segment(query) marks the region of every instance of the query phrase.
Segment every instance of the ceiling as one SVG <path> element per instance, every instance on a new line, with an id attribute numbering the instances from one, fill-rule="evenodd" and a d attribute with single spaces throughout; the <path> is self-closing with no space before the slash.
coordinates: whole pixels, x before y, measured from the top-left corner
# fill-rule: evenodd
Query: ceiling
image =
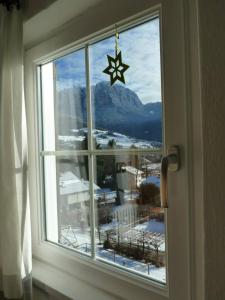
<path id="1" fill-rule="evenodd" d="M 24 43 L 27 48 L 36 42 L 48 36 L 58 28 L 64 24 L 77 16 L 81 15 L 87 10 L 101 2 L 106 0 L 43 0 L 25 0 L 24 5 Z"/>
<path id="2" fill-rule="evenodd" d="M 29 19 L 38 13 L 42 10 L 46 8 L 52 4 L 52 3 L 56 1 L 57 0 L 23 0 L 22 2 L 24 17 L 25 20 Z"/>

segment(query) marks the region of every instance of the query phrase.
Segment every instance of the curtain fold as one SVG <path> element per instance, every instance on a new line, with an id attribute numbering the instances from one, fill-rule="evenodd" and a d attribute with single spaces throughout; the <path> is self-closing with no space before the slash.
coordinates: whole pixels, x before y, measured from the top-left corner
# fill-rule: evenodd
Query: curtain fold
<path id="1" fill-rule="evenodd" d="M 23 80 L 23 27 L 21 10 L 13 9 L 9 11 L 0 4 L 0 290 L 6 299 L 19 299 L 27 295 L 26 299 L 31 298 L 31 243 L 30 222 L 27 179 L 27 149 L 26 126 L 24 97 Z"/>

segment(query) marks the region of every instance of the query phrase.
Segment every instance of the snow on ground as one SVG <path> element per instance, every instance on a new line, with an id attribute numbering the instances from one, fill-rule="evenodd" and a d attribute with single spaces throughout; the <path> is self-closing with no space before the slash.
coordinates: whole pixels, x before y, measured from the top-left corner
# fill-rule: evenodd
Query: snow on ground
<path id="1" fill-rule="evenodd" d="M 159 222 L 159 221 L 153 219 L 153 220 L 140 224 L 136 225 L 135 228 L 135 229 L 147 232 L 155 232 L 163 234 L 165 234 L 165 224 L 163 222 Z"/>
<path id="2" fill-rule="evenodd" d="M 61 242 L 66 245 L 70 247 L 74 247 L 75 248 L 80 246 L 84 247 L 88 246 L 86 244 L 90 245 L 91 243 L 91 237 L 90 230 L 88 227 L 86 230 L 82 230 L 79 228 L 72 228 L 71 226 L 67 226 L 61 230 Z"/>
<path id="3" fill-rule="evenodd" d="M 162 282 L 166 282 L 166 271 L 165 267 L 162 267 L 158 268 L 155 266 L 150 264 L 148 265 L 139 261 L 136 261 L 120 255 L 116 254 L 115 255 L 113 250 L 106 250 L 101 247 L 98 247 L 97 255 L 101 258 L 107 261 L 109 261 L 119 265 L 129 270 L 132 270 L 143 275 L 146 275 L 158 281 Z"/>
<path id="4" fill-rule="evenodd" d="M 118 228 L 118 224 L 119 225 L 117 221 L 115 220 L 114 220 L 110 223 L 102 224 L 101 226 L 101 230 L 104 231 L 111 230 L 109 229 L 114 229 Z"/>
<path id="5" fill-rule="evenodd" d="M 150 219 L 152 220 L 145 222 L 141 224 L 137 224 L 136 226 L 132 227 L 133 229 L 141 231 L 150 232 L 156 233 L 165 234 L 165 226 L 164 222 L 160 222 L 154 219 Z M 101 231 L 104 231 L 112 229 L 117 229 L 119 225 L 124 226 L 124 224 L 118 224 L 118 222 L 114 220 L 110 223 L 101 225 Z"/>
<path id="6" fill-rule="evenodd" d="M 96 239 L 97 247 L 96 251 L 98 257 L 109 262 L 114 263 L 127 269 L 132 270 L 138 273 L 143 275 L 148 276 L 153 279 L 162 282 L 166 282 L 166 267 L 158 267 L 138 261 L 129 258 L 115 253 L 114 250 L 108 249 L 109 250 L 104 249 L 102 245 L 99 245 L 98 235 L 98 231 L 96 229 Z M 73 228 L 69 227 L 63 229 L 62 232 L 63 238 L 62 236 L 61 242 L 66 246 L 74 248 L 82 252 L 89 254 L 91 253 L 91 245 L 90 230 L 89 228 L 82 230 L 77 228 Z M 165 234 L 165 227 L 164 223 L 155 220 L 151 220 L 140 225 L 139 224 L 132 228 L 134 229 L 147 232 L 152 232 L 160 234 Z M 118 228 L 118 224 L 115 220 L 111 223 L 102 225 L 100 228 L 100 231 L 104 231 L 112 229 Z M 160 247 L 161 252 L 165 250 L 165 242 Z"/>

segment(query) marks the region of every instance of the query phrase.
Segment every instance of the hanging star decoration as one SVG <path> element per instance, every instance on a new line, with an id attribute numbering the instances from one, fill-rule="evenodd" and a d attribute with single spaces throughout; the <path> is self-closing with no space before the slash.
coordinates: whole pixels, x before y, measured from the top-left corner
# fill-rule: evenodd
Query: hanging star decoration
<path id="1" fill-rule="evenodd" d="M 124 75 L 125 71 L 129 68 L 129 65 L 123 63 L 122 60 L 122 54 L 120 50 L 118 45 L 119 35 L 116 26 L 115 43 L 115 58 L 109 55 L 107 55 L 108 60 L 108 64 L 109 64 L 107 68 L 103 70 L 104 73 L 108 75 L 110 75 L 110 80 L 112 86 L 117 80 L 118 80 L 125 84 L 125 79 Z"/>

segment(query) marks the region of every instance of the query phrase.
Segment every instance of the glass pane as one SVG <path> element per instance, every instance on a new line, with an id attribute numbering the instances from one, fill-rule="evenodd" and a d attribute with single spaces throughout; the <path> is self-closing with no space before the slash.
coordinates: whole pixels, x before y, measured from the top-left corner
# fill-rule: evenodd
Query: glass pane
<path id="1" fill-rule="evenodd" d="M 122 53 L 122 61 L 130 66 L 128 70 L 124 73 L 126 85 L 118 81 L 112 86 L 110 84 L 110 77 L 102 72 L 108 66 L 107 55 L 115 57 L 115 37 L 113 36 L 96 43 L 90 46 L 90 62 L 92 93 L 92 99 L 94 138 L 94 143 L 98 149 L 115 148 L 124 148 L 128 149 L 139 148 L 160 148 L 162 143 L 161 102 L 161 82 L 160 59 L 160 47 L 159 18 L 155 19 L 142 24 L 120 33 L 119 43 L 119 47 Z"/>
<path id="2" fill-rule="evenodd" d="M 98 257 L 116 265 L 149 277 L 160 282 L 166 282 L 166 275 L 165 234 L 164 211 L 160 206 L 160 166 L 161 154 L 156 152 L 151 154 L 133 155 L 97 156 L 95 161 L 96 167 L 96 184 L 99 188 L 95 190 L 96 216 L 96 245 Z"/>
<path id="3" fill-rule="evenodd" d="M 86 98 L 86 91 L 85 58 L 85 53 L 84 48 L 71 54 L 62 57 L 41 67 L 42 75 L 42 99 L 43 121 L 43 148 L 48 151 L 61 150 L 82 150 L 87 149 L 87 121 Z"/>
<path id="4" fill-rule="evenodd" d="M 90 224 L 90 199 L 88 173 L 88 157 L 86 156 L 69 157 L 57 158 L 53 156 L 48 156 L 44 158 L 45 201 L 46 209 L 46 230 L 47 240 L 51 241 L 76 250 L 89 254 L 91 251 Z"/>

